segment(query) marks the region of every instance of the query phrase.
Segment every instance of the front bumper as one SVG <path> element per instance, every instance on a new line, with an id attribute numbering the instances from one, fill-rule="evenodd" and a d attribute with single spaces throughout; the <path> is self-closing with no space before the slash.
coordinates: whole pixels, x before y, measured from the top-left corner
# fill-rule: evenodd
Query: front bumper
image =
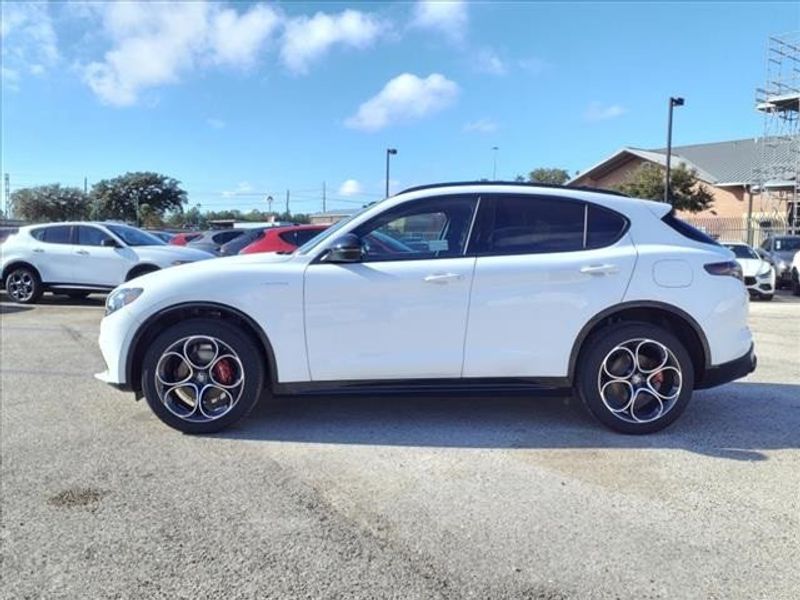
<path id="1" fill-rule="evenodd" d="M 707 368 L 702 379 L 696 383 L 695 389 L 705 389 L 718 386 L 735 380 L 743 377 L 754 371 L 757 365 L 757 358 L 754 351 L 754 347 L 752 344 L 749 351 L 740 357 L 728 362 Z"/>

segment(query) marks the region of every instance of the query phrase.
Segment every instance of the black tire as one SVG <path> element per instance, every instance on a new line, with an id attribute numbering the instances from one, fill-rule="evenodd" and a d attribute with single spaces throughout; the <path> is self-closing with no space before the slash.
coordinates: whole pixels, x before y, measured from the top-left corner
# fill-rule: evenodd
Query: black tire
<path id="1" fill-rule="evenodd" d="M 659 431 L 670 425 L 682 414 L 691 398 L 694 384 L 694 368 L 689 354 L 679 339 L 661 327 L 643 322 L 623 322 L 606 327 L 590 336 L 586 341 L 580 354 L 575 384 L 576 391 L 592 415 L 609 428 L 625 434 L 645 434 Z M 662 402 L 663 414 L 658 414 L 658 402 L 643 403 L 644 407 L 652 405 L 657 416 L 646 422 L 633 422 L 624 411 L 620 417 L 606 405 L 601 394 L 601 379 L 607 377 L 602 370 L 605 359 L 617 347 L 632 340 L 653 340 L 667 349 L 673 355 L 665 354 L 672 364 L 673 359 L 680 372 L 680 382 L 673 400 Z M 672 371 L 664 371 L 674 384 L 677 378 Z M 635 377 L 648 379 L 646 375 L 639 375 L 637 371 L 632 371 Z M 636 381 L 638 387 L 644 387 L 643 381 Z M 632 412 L 636 412 L 634 402 Z M 657 350 L 659 346 L 650 346 Z M 625 403 L 624 398 L 619 408 Z"/>
<path id="2" fill-rule="evenodd" d="M 759 297 L 760 300 L 765 301 L 772 301 L 774 296 L 774 294 L 764 294 Z"/>
<path id="3" fill-rule="evenodd" d="M 141 267 L 135 267 L 127 274 L 125 282 L 127 282 L 138 277 L 160 270 L 155 266 L 143 266 Z"/>
<path id="4" fill-rule="evenodd" d="M 44 291 L 44 287 L 38 274 L 34 268 L 24 266 L 14 268 L 8 272 L 5 281 L 5 289 L 7 294 L 11 300 L 19 304 L 35 304 L 41 297 Z"/>
<path id="5" fill-rule="evenodd" d="M 151 409 L 161 421 L 171 427 L 188 434 L 205 434 L 219 431 L 230 426 L 248 414 L 256 404 L 264 388 L 265 372 L 262 356 L 255 343 L 238 326 L 221 321 L 199 318 L 184 321 L 170 327 L 162 333 L 150 344 L 143 359 L 141 385 L 147 402 Z M 240 361 L 242 386 L 238 399 L 227 412 L 212 420 L 193 420 L 176 415 L 165 403 L 159 393 L 159 384 L 156 378 L 156 369 L 164 353 L 179 341 L 192 336 L 209 336 L 229 347 Z M 207 368 L 204 381 L 207 383 L 212 370 Z"/>

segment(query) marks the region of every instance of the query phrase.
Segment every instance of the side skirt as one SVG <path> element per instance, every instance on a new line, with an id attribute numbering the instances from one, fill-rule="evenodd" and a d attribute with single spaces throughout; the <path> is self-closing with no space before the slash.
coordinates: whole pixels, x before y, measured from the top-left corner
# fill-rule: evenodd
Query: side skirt
<path id="1" fill-rule="evenodd" d="M 289 395 L 405 395 L 411 394 L 454 395 L 520 394 L 528 396 L 566 396 L 571 394 L 571 387 L 568 377 L 554 377 L 552 378 L 477 378 L 378 380 L 361 380 L 277 383 L 273 383 L 273 394 L 280 396 Z"/>

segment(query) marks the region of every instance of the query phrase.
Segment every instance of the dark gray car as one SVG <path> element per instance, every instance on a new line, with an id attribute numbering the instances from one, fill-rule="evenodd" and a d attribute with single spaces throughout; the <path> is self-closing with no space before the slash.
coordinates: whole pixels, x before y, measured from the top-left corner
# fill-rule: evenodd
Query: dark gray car
<path id="1" fill-rule="evenodd" d="M 220 230 L 213 230 L 205 232 L 199 237 L 192 240 L 186 245 L 189 247 L 203 250 L 215 254 L 219 254 L 221 246 L 244 234 L 248 230 L 242 229 L 224 229 Z"/>
<path id="2" fill-rule="evenodd" d="M 776 287 L 791 286 L 791 267 L 794 256 L 800 249 L 800 235 L 769 235 L 762 243 L 758 250 L 758 254 L 773 265 L 776 271 Z"/>

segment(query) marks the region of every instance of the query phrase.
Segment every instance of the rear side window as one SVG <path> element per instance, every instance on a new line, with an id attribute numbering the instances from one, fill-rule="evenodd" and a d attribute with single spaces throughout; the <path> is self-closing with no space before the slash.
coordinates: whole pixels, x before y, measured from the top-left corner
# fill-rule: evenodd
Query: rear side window
<path id="1" fill-rule="evenodd" d="M 305 230 L 297 230 L 295 233 L 296 244 L 299 246 L 303 245 L 319 234 L 322 230 L 314 229 L 307 229 Z"/>
<path id="2" fill-rule="evenodd" d="M 227 243 L 242 234 L 242 230 L 231 230 L 215 234 L 213 238 L 214 243 L 221 244 Z"/>
<path id="3" fill-rule="evenodd" d="M 39 229 L 32 231 L 31 234 L 35 239 L 48 243 L 57 244 L 71 244 L 71 226 L 53 226 Z"/>
<path id="4" fill-rule="evenodd" d="M 296 231 L 284 231 L 286 232 L 281 232 L 278 236 L 281 240 L 288 244 L 295 246 L 301 245 L 296 242 Z"/>
<path id="5" fill-rule="evenodd" d="M 626 230 L 628 223 L 624 217 L 612 211 L 590 204 L 587 207 L 587 226 L 586 249 L 593 249 L 602 248 L 612 245 L 620 239 Z"/>
<path id="6" fill-rule="evenodd" d="M 509 196 L 482 197 L 482 203 L 487 199 L 494 210 L 490 208 L 484 212 L 484 218 L 474 246 L 478 253 L 499 254 L 525 254 L 575 251 L 583 248 L 585 210 L 584 203 L 570 200 L 525 196 Z"/>
<path id="7" fill-rule="evenodd" d="M 683 221 L 676 216 L 674 209 L 661 219 L 663 222 L 683 236 L 691 240 L 712 245 L 719 246 L 718 242 L 704 232 Z"/>

